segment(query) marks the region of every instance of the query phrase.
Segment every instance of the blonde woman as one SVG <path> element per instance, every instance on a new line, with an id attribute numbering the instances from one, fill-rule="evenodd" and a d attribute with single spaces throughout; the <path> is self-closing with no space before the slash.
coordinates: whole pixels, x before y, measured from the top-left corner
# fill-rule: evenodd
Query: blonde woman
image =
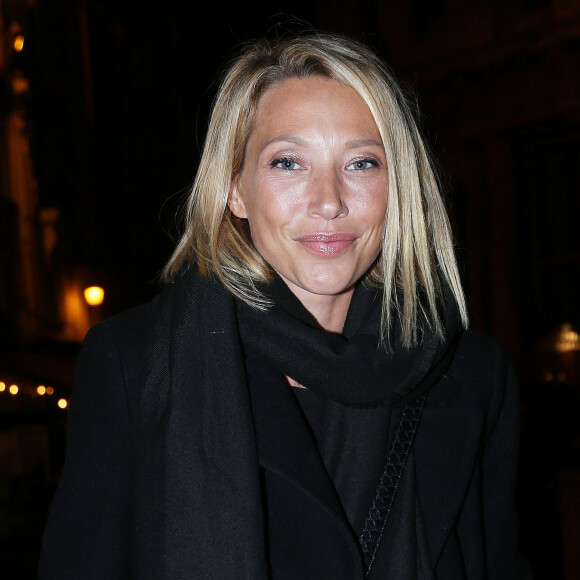
<path id="1" fill-rule="evenodd" d="M 403 94 L 383 63 L 366 47 L 343 37 L 311 34 L 275 42 L 250 44 L 227 70 L 215 101 L 199 170 L 188 203 L 183 236 L 165 270 L 167 286 L 156 300 L 97 326 L 87 336 L 77 367 L 70 414 L 66 465 L 46 530 L 41 567 L 41 578 L 248 578 L 402 578 L 516 578 L 519 573 L 514 496 L 518 432 L 518 409 L 513 373 L 502 351 L 492 340 L 467 330 L 467 314 L 448 221 L 428 155 Z"/>

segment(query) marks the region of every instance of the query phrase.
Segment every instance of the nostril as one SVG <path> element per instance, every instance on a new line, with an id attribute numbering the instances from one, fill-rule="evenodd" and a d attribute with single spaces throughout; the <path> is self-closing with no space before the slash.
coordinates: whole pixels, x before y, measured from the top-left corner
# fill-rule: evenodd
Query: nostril
<path id="1" fill-rule="evenodd" d="M 320 216 L 326 219 L 334 219 L 348 214 L 348 209 L 341 195 L 335 191 L 323 193 L 316 196 L 311 200 L 310 209 L 311 214 Z"/>
<path id="2" fill-rule="evenodd" d="M 335 204 L 325 203 L 312 208 L 311 213 L 312 215 L 316 215 L 328 220 L 348 215 L 348 209 L 345 205 L 341 203 Z"/>

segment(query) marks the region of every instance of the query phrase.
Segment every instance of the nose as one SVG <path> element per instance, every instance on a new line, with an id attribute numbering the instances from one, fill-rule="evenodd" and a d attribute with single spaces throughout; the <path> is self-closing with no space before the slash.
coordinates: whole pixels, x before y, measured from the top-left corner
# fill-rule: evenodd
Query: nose
<path id="1" fill-rule="evenodd" d="M 311 216 L 331 220 L 348 215 L 348 208 L 346 204 L 344 186 L 334 170 L 330 169 L 319 173 L 312 181 L 310 185 L 309 206 L 309 212 Z"/>

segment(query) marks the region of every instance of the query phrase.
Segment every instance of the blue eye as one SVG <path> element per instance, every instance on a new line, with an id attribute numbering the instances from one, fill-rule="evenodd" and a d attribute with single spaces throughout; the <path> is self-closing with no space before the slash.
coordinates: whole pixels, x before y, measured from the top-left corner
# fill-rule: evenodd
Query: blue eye
<path id="1" fill-rule="evenodd" d="M 273 167 L 278 167 L 285 170 L 294 170 L 300 167 L 299 164 L 292 159 L 288 157 L 280 158 L 274 160 L 269 164 Z"/>
<path id="2" fill-rule="evenodd" d="M 347 169 L 360 170 L 366 170 L 379 165 L 375 160 L 371 159 L 362 159 L 355 162 L 347 166 Z"/>

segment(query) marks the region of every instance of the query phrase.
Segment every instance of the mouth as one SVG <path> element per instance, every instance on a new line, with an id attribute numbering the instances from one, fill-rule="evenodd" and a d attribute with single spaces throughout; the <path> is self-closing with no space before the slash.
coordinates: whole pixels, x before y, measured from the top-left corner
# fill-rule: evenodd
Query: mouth
<path id="1" fill-rule="evenodd" d="M 294 240 L 300 243 L 309 250 L 316 254 L 330 256 L 334 256 L 340 254 L 352 245 L 356 241 L 357 237 L 355 234 L 345 233 L 330 234 L 319 233 L 302 236 Z"/>

